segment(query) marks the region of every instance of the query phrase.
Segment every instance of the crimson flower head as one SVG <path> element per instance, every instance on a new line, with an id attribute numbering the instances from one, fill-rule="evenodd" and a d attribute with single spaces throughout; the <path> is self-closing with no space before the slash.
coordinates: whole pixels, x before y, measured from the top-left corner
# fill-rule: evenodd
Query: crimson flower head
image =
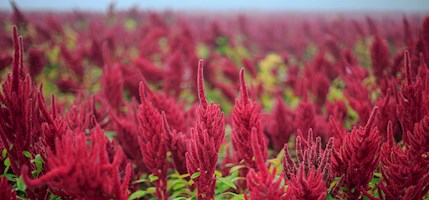
<path id="1" fill-rule="evenodd" d="M 413 79 L 411 65 L 410 56 L 408 50 L 405 53 L 405 67 L 406 71 L 405 76 L 407 80 L 402 83 L 402 88 L 398 95 L 398 103 L 396 112 L 399 121 L 402 127 L 403 132 L 406 133 L 413 130 L 415 123 L 419 123 L 425 115 L 429 114 L 429 108 L 426 103 L 429 99 L 424 99 L 423 91 L 424 87 L 420 78 L 417 78 L 415 82 Z M 409 142 L 408 135 L 403 133 L 403 142 L 407 145 Z"/>
<path id="2" fill-rule="evenodd" d="M 37 92 L 28 73 L 24 67 L 23 56 L 23 43 L 22 36 L 18 35 L 17 27 L 13 26 L 13 40 L 14 52 L 12 66 L 12 73 L 7 74 L 7 79 L 1 84 L 0 101 L 0 142 L 5 147 L 14 147 L 8 152 L 11 162 L 11 168 L 14 173 L 19 174 L 21 167 L 25 164 L 30 165 L 29 160 L 21 153 L 24 151 L 31 151 L 32 146 L 35 142 L 37 124 L 37 111 L 36 107 L 37 101 Z"/>
<path id="3" fill-rule="evenodd" d="M 197 121 L 194 128 L 191 131 L 191 139 L 188 144 L 188 151 L 186 154 L 187 169 L 189 174 L 200 173 L 199 177 L 195 179 L 195 184 L 198 191 L 198 199 L 213 199 L 216 182 L 214 175 L 218 158 L 218 152 L 224 137 L 225 132 L 224 125 L 224 114 L 220 110 L 220 106 L 214 103 L 208 104 L 207 100 L 204 93 L 203 72 L 203 62 L 201 59 L 198 65 L 198 95 L 200 103 L 196 111 L 197 113 Z"/>
<path id="4" fill-rule="evenodd" d="M 378 107 L 374 107 L 374 108 L 365 127 L 354 128 L 351 133 L 347 134 L 338 150 L 334 152 L 333 167 L 337 174 L 345 174 L 345 186 L 349 188 L 354 188 L 354 191 L 351 190 L 346 193 L 349 198 L 359 198 L 363 192 L 365 195 L 368 188 L 368 184 L 372 179 L 379 162 L 379 154 L 381 139 L 377 127 L 374 127 L 374 123 L 377 115 Z"/>
<path id="5" fill-rule="evenodd" d="M 298 170 L 300 164 L 304 164 L 306 174 L 312 166 L 316 169 L 324 173 L 324 178 L 326 182 L 332 181 L 333 176 L 331 173 L 331 157 L 334 140 L 331 136 L 324 151 L 322 150 L 321 141 L 321 137 L 317 137 L 314 141 L 313 131 L 309 128 L 307 140 L 302 139 L 300 131 L 296 139 L 296 153 L 298 160 L 298 165 L 293 161 L 286 143 L 284 146 L 285 153 L 283 159 L 283 163 L 286 179 L 290 179 L 292 174 L 296 174 Z"/>
<path id="6" fill-rule="evenodd" d="M 280 95 L 278 95 L 275 101 L 272 113 L 267 118 L 268 123 L 264 124 L 265 133 L 267 134 L 274 149 L 278 152 L 282 149 L 284 144 L 287 143 L 294 129 L 293 123 L 294 117 L 294 113 L 288 108 Z"/>
<path id="7" fill-rule="evenodd" d="M 146 97 L 144 90 L 144 86 L 142 81 L 140 84 L 140 92 L 141 104 L 137 116 L 140 131 L 142 137 L 139 137 L 138 139 L 142 156 L 146 165 L 151 172 L 159 178 L 156 182 L 156 194 L 159 199 L 166 199 L 168 195 L 166 190 L 167 182 L 167 172 L 168 168 L 167 161 L 167 150 L 165 138 L 165 132 L 163 120 L 162 115 L 158 111 Z"/>
<path id="8" fill-rule="evenodd" d="M 288 188 L 286 194 L 285 199 L 308 200 L 311 199 L 318 200 L 322 200 L 326 199 L 327 191 L 326 185 L 323 179 L 323 175 L 320 171 L 315 169 L 313 165 L 306 176 L 304 164 L 300 164 L 297 174 L 294 174 L 288 182 L 287 180 Z"/>
<path id="9" fill-rule="evenodd" d="M 260 148 L 260 142 L 259 135 L 256 128 L 252 128 L 251 133 L 251 144 L 253 153 L 255 158 L 255 162 L 256 168 L 252 168 L 249 172 L 246 177 L 247 182 L 247 186 L 250 191 L 250 196 L 252 200 L 264 200 L 262 199 L 280 200 L 284 192 L 281 184 L 282 176 L 276 179 L 276 168 L 273 168 L 272 172 L 270 173 L 267 166 L 265 165 L 266 159 L 266 155 L 263 153 L 266 152 L 266 148 Z"/>
<path id="10" fill-rule="evenodd" d="M 33 188 L 48 185 L 51 190 L 73 198 L 94 199 L 127 199 L 128 195 L 128 184 L 130 180 L 131 172 L 131 165 L 127 163 L 124 176 L 121 176 L 120 166 L 125 162 L 125 157 L 120 147 L 116 146 L 114 155 L 109 155 L 108 140 L 101 129 L 98 125 L 91 131 L 89 139 L 83 132 L 70 131 L 61 137 L 56 139 L 55 146 L 56 149 L 55 154 L 49 147 L 47 151 L 47 165 L 49 170 L 43 175 L 35 179 L 29 177 L 27 165 L 24 165 L 22 171 L 24 181 L 28 187 Z"/>
<path id="11" fill-rule="evenodd" d="M 265 151 L 261 153 L 265 159 L 267 155 L 265 144 L 265 139 L 262 133 L 261 120 L 260 105 L 254 102 L 249 101 L 248 93 L 245 82 L 244 77 L 244 69 L 241 69 L 240 74 L 240 80 L 241 84 L 240 91 L 240 99 L 236 99 L 235 102 L 232 113 L 232 142 L 237 153 L 240 159 L 244 159 L 249 166 L 256 169 L 255 161 L 252 160 L 254 154 L 252 150 L 251 141 L 251 132 L 254 127 L 257 133 L 258 139 L 259 147 Z"/>
<path id="12" fill-rule="evenodd" d="M 380 35 L 376 35 L 374 41 L 371 46 L 371 63 L 373 71 L 378 83 L 380 83 L 389 72 L 389 70 L 388 72 L 390 66 L 389 61 L 389 50 L 386 42 L 382 39 Z"/>
<path id="13" fill-rule="evenodd" d="M 9 200 L 16 200 L 16 192 L 11 185 L 8 184 L 8 179 L 6 177 L 2 176 L 1 178 L 0 176 L 0 199 Z"/>
<path id="14" fill-rule="evenodd" d="M 110 61 L 107 44 L 103 45 L 103 55 L 105 64 L 103 69 L 102 80 L 103 93 L 106 99 L 112 108 L 117 112 L 121 111 L 121 107 L 123 106 L 123 93 L 124 87 L 123 82 L 123 78 L 121 70 L 121 66 L 117 63 L 113 63 Z"/>

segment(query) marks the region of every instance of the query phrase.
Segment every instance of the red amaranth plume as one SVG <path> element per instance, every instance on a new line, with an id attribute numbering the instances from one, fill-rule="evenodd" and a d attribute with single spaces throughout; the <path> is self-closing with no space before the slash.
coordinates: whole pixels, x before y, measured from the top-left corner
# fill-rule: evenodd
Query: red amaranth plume
<path id="1" fill-rule="evenodd" d="M 101 128 L 98 125 L 91 131 L 89 140 L 86 138 L 85 133 L 70 131 L 66 134 L 56 139 L 55 145 L 56 151 L 55 155 L 48 147 L 47 154 L 47 165 L 49 170 L 43 175 L 35 179 L 29 177 L 28 165 L 24 165 L 21 172 L 25 183 L 28 187 L 33 188 L 48 185 L 52 191 L 57 191 L 73 198 L 94 199 L 128 199 L 128 185 L 130 180 L 131 170 L 131 165 L 127 164 L 125 172 L 120 171 L 120 165 L 125 162 L 122 150 L 117 146 L 113 157 L 109 157 L 107 149 L 108 141 Z"/>
<path id="2" fill-rule="evenodd" d="M 147 80 L 153 82 L 157 82 L 163 80 L 163 70 L 155 65 L 154 63 L 147 59 L 143 57 L 141 57 L 137 59 L 136 58 L 135 65 L 140 70 L 144 77 L 146 77 Z"/>
<path id="3" fill-rule="evenodd" d="M 2 176 L 1 178 L 0 176 L 0 199 L 7 200 L 16 200 L 17 198 L 16 192 L 13 188 L 12 185 L 8 184 L 8 179 L 6 177 Z"/>
<path id="4" fill-rule="evenodd" d="M 151 172 L 153 174 L 159 178 L 155 181 L 156 187 L 156 194 L 157 198 L 163 200 L 168 199 L 167 186 L 167 172 L 168 168 L 167 161 L 167 150 L 165 138 L 165 130 L 163 120 L 161 115 L 158 111 L 147 98 L 144 91 L 144 85 L 142 81 L 140 84 L 140 94 L 141 104 L 137 116 L 140 131 L 142 135 L 138 139 L 140 145 L 140 149 L 146 165 Z"/>
<path id="5" fill-rule="evenodd" d="M 166 141 L 168 145 L 169 151 L 171 152 L 175 168 L 181 174 L 186 174 L 187 172 L 186 163 L 186 159 L 185 155 L 187 151 L 186 147 L 187 141 L 189 138 L 185 134 L 181 132 L 177 132 L 177 130 L 170 128 L 167 118 L 164 112 L 163 111 L 162 115 L 164 123 L 166 135 Z"/>
<path id="6" fill-rule="evenodd" d="M 46 155 L 45 149 L 49 147 L 55 154 L 55 139 L 65 134 L 69 129 L 69 128 L 65 120 L 61 117 L 57 113 L 55 97 L 52 94 L 51 101 L 51 108 L 49 112 L 43 96 L 42 91 L 43 85 L 41 85 L 39 91 L 37 95 L 40 112 L 39 120 L 41 124 L 41 131 L 39 141 L 42 145 L 41 149 L 38 149 L 39 153 L 41 154 L 44 159 Z"/>
<path id="7" fill-rule="evenodd" d="M 43 69 L 46 61 L 45 60 L 43 52 L 40 50 L 32 48 L 32 49 L 29 50 L 28 56 L 29 72 L 32 78 L 33 78 L 42 72 Z M 0 68 L 1 70 L 1 66 Z"/>
<path id="8" fill-rule="evenodd" d="M 294 113 L 288 109 L 281 96 L 279 94 L 276 98 L 272 112 L 267 118 L 268 123 L 264 123 L 264 130 L 266 134 L 270 140 L 271 145 L 278 153 L 282 149 L 284 144 L 288 142 L 290 137 L 294 130 L 293 122 L 294 118 Z"/>
<path id="9" fill-rule="evenodd" d="M 278 200 L 282 199 L 282 195 L 285 194 L 281 185 L 282 179 L 282 175 L 276 179 L 276 168 L 273 169 L 271 173 L 270 173 L 268 168 L 265 164 L 266 160 L 265 152 L 266 148 L 261 149 L 260 144 L 260 134 L 258 134 L 257 130 L 254 126 L 251 130 L 251 144 L 253 153 L 255 157 L 255 168 L 250 169 L 250 170 L 246 177 L 247 186 L 250 191 L 250 195 L 251 199 L 259 200 L 265 199 Z"/>
<path id="10" fill-rule="evenodd" d="M 102 85 L 102 91 L 105 98 L 109 103 L 112 108 L 117 112 L 120 112 L 123 105 L 123 92 L 124 88 L 123 83 L 123 79 L 120 65 L 117 63 L 112 63 L 110 60 L 110 56 L 107 44 L 106 42 L 103 47 L 103 56 L 105 66 L 103 68 L 102 81 L 101 79 Z"/>
<path id="11" fill-rule="evenodd" d="M 421 163 L 425 158 L 421 156 L 423 154 L 414 154 L 415 150 L 409 146 L 404 149 L 399 144 L 395 145 L 392 124 L 393 123 L 389 122 L 387 132 L 388 140 L 381 146 L 380 159 L 382 164 L 380 170 L 382 174 L 382 179 L 377 186 L 382 193 L 381 198 L 397 200 L 402 199 L 423 199 L 429 188 L 427 177 L 429 177 L 429 169 L 426 158 L 426 163 Z M 416 132 L 420 131 L 421 124 L 416 124 Z M 427 126 L 427 122 L 422 126 Z"/>
<path id="12" fill-rule="evenodd" d="M 216 182 L 214 175 L 218 158 L 218 152 L 224 137 L 225 132 L 224 125 L 224 114 L 220 110 L 220 106 L 214 103 L 208 104 L 204 92 L 203 65 L 203 61 L 200 59 L 198 66 L 198 95 L 200 104 L 197 109 L 197 121 L 194 128 L 191 131 L 191 139 L 188 144 L 188 151 L 186 154 L 187 169 L 189 174 L 193 174 L 200 171 L 200 176 L 194 180 L 198 193 L 198 199 L 213 199 Z"/>
<path id="13" fill-rule="evenodd" d="M 345 179 L 344 186 L 350 189 L 354 187 L 354 191 L 350 190 L 346 191 L 347 198 L 359 198 L 364 194 L 368 196 L 367 192 L 368 188 L 368 183 L 373 179 L 374 171 L 377 167 L 379 162 L 379 152 L 381 139 L 378 132 L 377 127 L 374 127 L 374 123 L 377 115 L 378 107 L 374 107 L 369 119 L 365 127 L 360 126 L 359 128 L 354 127 L 351 133 L 346 135 L 340 148 L 334 151 L 333 168 L 337 175 L 345 174 Z"/>
<path id="14" fill-rule="evenodd" d="M 302 167 L 306 176 L 310 173 L 310 169 L 317 170 L 317 173 L 321 173 L 324 183 L 326 183 L 326 189 L 330 186 L 335 176 L 331 170 L 331 161 L 332 151 L 334 143 L 334 138 L 330 137 L 325 149 L 326 150 L 322 150 L 321 143 L 321 137 L 317 137 L 315 141 L 312 129 L 308 131 L 307 141 L 300 136 L 303 135 L 299 133 L 296 139 L 296 145 L 295 145 L 298 162 L 297 164 L 293 161 L 287 145 L 287 144 L 284 145 L 283 168 L 284 175 L 286 180 L 290 181 L 299 173 L 300 167 Z M 331 193 L 331 195 L 335 197 L 336 194 Z M 302 145 L 304 142 L 304 146 Z"/>
<path id="15" fill-rule="evenodd" d="M 296 110 L 294 124 L 295 128 L 302 131 L 303 132 L 307 132 L 312 128 L 316 128 L 316 108 L 314 104 L 312 102 L 308 101 L 307 92 L 307 82 L 305 79 L 302 86 L 303 88 L 303 99 L 298 105 Z"/>
<path id="16" fill-rule="evenodd" d="M 20 27 L 25 27 L 28 23 L 28 21 L 24 15 L 19 9 L 15 2 L 14 1 L 10 1 L 13 11 L 12 20 L 13 24 L 15 24 L 19 26 Z"/>
<path id="17" fill-rule="evenodd" d="M 185 120 L 184 111 L 182 105 L 180 104 L 172 97 L 163 92 L 154 92 L 149 86 L 149 85 L 145 79 L 143 77 L 143 80 L 142 80 L 147 97 L 150 100 L 152 104 L 160 113 L 165 112 L 167 120 L 172 129 L 174 129 L 179 132 L 185 133 L 185 129 L 187 128 L 185 125 Z"/>
<path id="18" fill-rule="evenodd" d="M 291 179 L 286 182 L 289 187 L 286 193 L 285 199 L 307 200 L 311 199 L 318 200 L 322 200 L 326 199 L 327 191 L 326 183 L 323 180 L 323 174 L 318 170 L 313 167 L 306 173 L 304 169 L 304 164 L 300 164 L 299 168 L 297 173 L 292 175 Z"/>
<path id="19" fill-rule="evenodd" d="M 386 75 L 390 74 L 389 51 L 387 44 L 381 37 L 380 35 L 376 35 L 374 40 L 371 46 L 371 64 L 373 72 L 376 78 L 378 83 L 379 83 L 383 80 Z"/>
<path id="20" fill-rule="evenodd" d="M 118 115 L 113 112 L 110 113 L 112 118 L 113 128 L 116 132 L 115 139 L 122 148 L 124 152 L 128 159 L 131 159 L 132 163 L 136 165 L 135 169 L 139 172 L 148 172 L 146 165 L 144 163 L 142 155 L 139 150 L 140 146 L 138 142 L 138 138 L 140 134 L 138 128 L 137 116 L 138 108 L 138 104 L 135 100 L 125 106 L 127 110 L 123 115 Z"/>
<path id="21" fill-rule="evenodd" d="M 249 167 L 257 170 L 255 163 L 252 159 L 254 155 L 252 149 L 250 138 L 252 129 L 255 127 L 258 138 L 259 148 L 264 149 L 263 153 L 263 157 L 266 158 L 267 154 L 266 148 L 265 139 L 262 132 L 261 121 L 260 105 L 258 103 L 249 101 L 248 93 L 244 77 L 244 68 L 242 68 L 240 72 L 240 99 L 236 99 L 235 102 L 232 113 L 232 142 L 237 153 L 239 158 L 245 160 Z"/>
<path id="22" fill-rule="evenodd" d="M 23 63 L 23 48 L 22 37 L 18 35 L 17 28 L 15 25 L 13 28 L 13 35 L 14 53 L 12 67 L 12 73 L 7 74 L 7 78 L 1 87 L 0 98 L 0 143 L 2 143 L 4 147 L 14 147 L 7 153 L 11 161 L 11 170 L 18 175 L 23 165 L 30 165 L 30 160 L 25 157 L 22 153 L 24 151 L 32 151 L 32 147 L 35 140 L 38 135 L 36 135 L 37 126 L 36 103 L 36 90 L 32 84 L 31 78 L 25 71 Z"/>
<path id="23" fill-rule="evenodd" d="M 405 53 L 405 74 L 406 80 L 402 82 L 402 87 L 400 92 L 398 92 L 398 103 L 396 108 L 396 112 L 403 131 L 403 133 L 406 133 L 413 130 L 415 123 L 419 123 L 423 119 L 424 115 L 428 115 L 429 109 L 426 103 L 423 98 L 423 88 L 420 77 L 414 81 L 412 73 L 409 53 L 407 50 Z M 403 134 L 402 137 L 404 143 L 408 144 L 408 134 Z"/>

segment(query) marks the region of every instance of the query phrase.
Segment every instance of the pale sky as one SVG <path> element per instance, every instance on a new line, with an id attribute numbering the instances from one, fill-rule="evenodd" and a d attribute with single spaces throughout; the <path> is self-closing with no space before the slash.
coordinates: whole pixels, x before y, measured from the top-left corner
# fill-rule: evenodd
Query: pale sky
<path id="1" fill-rule="evenodd" d="M 115 2 L 117 9 L 128 9 L 136 4 L 140 9 L 163 10 L 167 9 L 174 10 L 183 10 L 234 11 L 252 10 L 267 11 L 334 11 L 339 11 L 343 12 L 352 11 L 388 11 L 411 12 L 424 12 L 429 13 L 429 0 L 301 0 L 247 0 L 219 0 L 215 1 L 193 0 L 102 0 L 15 0 L 19 8 L 23 10 L 39 10 L 62 11 L 80 9 L 94 11 L 105 11 L 111 2 Z M 11 10 L 10 5 L 8 0 L 0 0 L 0 10 Z"/>

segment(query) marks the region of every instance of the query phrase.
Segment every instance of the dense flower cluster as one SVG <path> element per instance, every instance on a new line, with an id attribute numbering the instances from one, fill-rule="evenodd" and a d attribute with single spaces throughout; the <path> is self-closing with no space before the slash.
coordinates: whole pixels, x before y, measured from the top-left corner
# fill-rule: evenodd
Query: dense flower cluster
<path id="1" fill-rule="evenodd" d="M 112 5 L 107 14 L 78 12 L 45 14 L 23 12 L 12 2 L 13 13 L 0 12 L 0 131 L 0 199 L 174 199 L 182 197 L 188 199 L 249 199 L 253 200 L 316 199 L 429 199 L 429 67 L 429 18 L 418 14 L 404 16 L 402 20 L 389 14 L 365 18 L 346 15 L 333 19 L 321 14 L 300 18 L 287 14 L 227 16 L 208 17 L 200 14 L 185 15 L 173 12 L 116 11 Z"/>

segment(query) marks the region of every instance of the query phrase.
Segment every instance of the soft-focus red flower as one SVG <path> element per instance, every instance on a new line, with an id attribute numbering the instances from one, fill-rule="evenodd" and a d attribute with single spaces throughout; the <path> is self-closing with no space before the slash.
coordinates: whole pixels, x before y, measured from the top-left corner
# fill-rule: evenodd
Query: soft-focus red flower
<path id="1" fill-rule="evenodd" d="M 16 192 L 13 188 L 12 185 L 9 184 L 7 178 L 3 176 L 1 177 L 0 178 L 0 199 L 7 200 L 15 200 L 17 199 Z"/>
<path id="2" fill-rule="evenodd" d="M 371 46 L 371 64 L 373 71 L 374 74 L 377 80 L 377 83 L 381 83 L 381 81 L 386 78 L 384 77 L 389 74 L 390 74 L 389 51 L 387 44 L 381 37 L 380 35 L 376 35 L 374 40 Z"/>
<path id="3" fill-rule="evenodd" d="M 280 95 L 276 97 L 276 98 L 272 112 L 269 116 L 264 117 L 266 122 L 268 123 L 264 123 L 264 131 L 269 139 L 271 144 L 270 146 L 278 152 L 282 149 L 284 144 L 288 142 L 291 135 L 294 130 L 294 126 L 293 121 L 296 114 L 288 108 Z"/>
<path id="4" fill-rule="evenodd" d="M 276 168 L 274 167 L 270 173 L 269 168 L 265 165 L 266 159 L 265 155 L 266 148 L 261 148 L 260 143 L 260 133 L 258 134 L 257 128 L 253 127 L 251 130 L 251 143 L 252 149 L 255 159 L 255 168 L 250 169 L 250 170 L 246 177 L 247 186 L 250 191 L 250 196 L 252 200 L 261 200 L 265 199 L 278 200 L 282 199 L 284 192 L 283 188 L 281 184 L 282 180 L 282 175 L 276 179 Z"/>

